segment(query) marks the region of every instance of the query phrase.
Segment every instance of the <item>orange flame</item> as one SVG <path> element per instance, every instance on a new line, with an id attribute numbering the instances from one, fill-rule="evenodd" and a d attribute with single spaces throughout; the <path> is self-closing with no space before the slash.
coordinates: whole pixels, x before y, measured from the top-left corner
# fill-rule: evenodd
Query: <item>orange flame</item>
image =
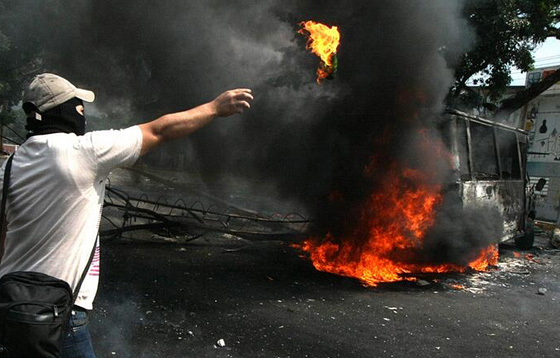
<path id="1" fill-rule="evenodd" d="M 464 286 L 460 284 L 455 283 L 451 283 L 449 286 L 454 289 L 457 290 L 463 290 L 464 288 Z"/>
<path id="2" fill-rule="evenodd" d="M 322 80 L 331 76 L 336 69 L 336 64 L 333 63 L 333 59 L 340 42 L 340 34 L 336 26 L 329 27 L 326 25 L 312 21 L 307 21 L 299 23 L 302 28 L 297 32 L 304 35 L 306 30 L 309 34 L 306 48 L 311 50 L 315 54 L 321 58 L 322 63 L 317 70 L 317 83 L 321 83 Z"/>
<path id="3" fill-rule="evenodd" d="M 441 186 L 431 177 L 431 173 L 413 169 L 402 168 L 395 162 L 385 174 L 384 187 L 370 195 L 362 207 L 360 217 L 350 240 L 345 237 L 338 238 L 329 233 L 324 239 L 314 238 L 305 241 L 299 248 L 308 253 L 316 269 L 344 276 L 359 278 L 365 285 L 374 286 L 382 282 L 391 282 L 407 280 L 412 281 L 417 279 L 411 275 L 419 273 L 465 272 L 469 269 L 483 271 L 490 265 L 497 265 L 498 253 L 496 245 L 491 245 L 480 252 L 476 258 L 465 267 L 454 264 L 438 264 L 408 261 L 406 255 L 422 249 L 426 232 L 435 222 L 435 210 L 442 201 Z M 445 158 L 449 157 L 448 152 L 442 149 L 444 144 L 432 143 L 432 155 L 441 155 Z M 374 170 L 375 157 L 366 169 L 364 175 Z M 429 141 L 426 135 L 423 145 Z"/>

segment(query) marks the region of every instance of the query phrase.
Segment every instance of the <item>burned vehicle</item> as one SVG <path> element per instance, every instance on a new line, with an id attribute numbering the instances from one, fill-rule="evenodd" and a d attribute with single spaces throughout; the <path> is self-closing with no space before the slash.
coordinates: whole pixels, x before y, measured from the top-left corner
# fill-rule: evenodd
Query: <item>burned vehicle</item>
<path id="1" fill-rule="evenodd" d="M 527 174 L 527 153 L 528 133 L 520 129 L 454 110 L 448 110 L 440 127 L 453 161 L 453 193 L 457 192 L 464 207 L 481 203 L 497 207 L 502 216 L 504 229 L 502 237 L 495 240 L 503 241 L 514 239 L 520 248 L 527 249 L 533 246 L 534 199 Z M 217 202 L 210 196 L 202 196 L 202 201 L 197 199 L 185 200 L 175 198 L 175 190 L 169 198 L 162 197 L 151 202 L 145 194 L 132 196 L 109 184 L 104 210 L 105 225 L 100 232 L 102 237 L 115 238 L 128 231 L 143 230 L 154 230 L 162 237 L 184 237 L 186 241 L 194 240 L 208 232 L 218 232 L 248 239 L 262 239 L 269 238 L 290 240 L 307 235 L 308 225 L 312 220 L 298 214 L 272 215 L 248 211 L 224 202 Z M 139 171 L 136 173 L 170 188 L 179 188 L 179 184 L 148 173 Z M 201 205 L 204 200 L 211 202 L 209 207 Z"/>
<path id="2" fill-rule="evenodd" d="M 504 232 L 501 241 L 514 239 L 517 246 L 521 249 L 527 249 L 532 247 L 534 239 L 533 222 L 535 215 L 533 195 L 526 169 L 528 133 L 523 130 L 486 119 L 471 115 L 455 110 L 447 110 L 444 128 L 454 161 L 454 166 L 457 176 L 458 189 L 464 205 L 468 205 L 472 203 L 485 203 L 497 206 L 503 215 L 504 225 Z"/>

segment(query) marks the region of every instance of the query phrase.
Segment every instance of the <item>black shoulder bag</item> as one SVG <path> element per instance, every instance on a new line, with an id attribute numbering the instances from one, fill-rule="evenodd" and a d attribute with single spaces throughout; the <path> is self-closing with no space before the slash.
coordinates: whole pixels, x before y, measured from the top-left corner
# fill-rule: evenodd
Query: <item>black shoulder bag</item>
<path id="1" fill-rule="evenodd" d="M 91 256 L 74 293 L 68 283 L 59 279 L 42 273 L 23 271 L 9 273 L 0 278 L 0 358 L 34 358 L 43 357 L 54 358 L 60 356 L 63 340 L 68 331 L 69 316 L 94 255 L 95 249 L 95 244 Z M 3 229 L 6 202 L 12 162 L 14 154 L 6 162 L 2 195 L 0 222 L 0 233 Z"/>

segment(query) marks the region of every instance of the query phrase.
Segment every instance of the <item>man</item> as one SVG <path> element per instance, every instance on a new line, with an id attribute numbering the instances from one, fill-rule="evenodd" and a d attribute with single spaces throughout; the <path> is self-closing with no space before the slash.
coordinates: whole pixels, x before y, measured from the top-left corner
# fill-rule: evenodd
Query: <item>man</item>
<path id="1" fill-rule="evenodd" d="M 110 171 L 118 167 L 132 165 L 139 157 L 164 142 L 189 135 L 218 117 L 226 117 L 248 109 L 253 98 L 249 89 L 237 89 L 225 92 L 210 102 L 186 111 L 164 115 L 153 121 L 121 130 L 97 131 L 86 133 L 83 101 L 94 102 L 94 92 L 78 88 L 62 77 L 47 73 L 35 77 L 24 93 L 23 108 L 27 115 L 28 138 L 14 155 L 6 208 L 6 218 L 8 223 L 3 256 L 0 263 L 0 277 L 7 273 L 17 271 L 30 271 L 41 272 L 67 281 L 74 290 L 89 261 L 93 247 L 97 245 L 95 255 L 80 289 L 70 321 L 70 330 L 64 342 L 63 357 L 95 357 L 87 327 L 87 312 L 93 308 L 93 300 L 97 290 L 99 275 L 99 242 L 97 236 L 105 190 L 105 181 Z"/>

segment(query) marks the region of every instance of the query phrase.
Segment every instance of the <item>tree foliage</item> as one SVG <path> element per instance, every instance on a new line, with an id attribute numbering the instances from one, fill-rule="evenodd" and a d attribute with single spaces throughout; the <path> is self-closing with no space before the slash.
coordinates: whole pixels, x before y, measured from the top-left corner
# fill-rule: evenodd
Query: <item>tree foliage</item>
<path id="1" fill-rule="evenodd" d="M 560 31 L 557 25 L 560 20 L 560 0 L 462 0 L 464 4 L 464 16 L 473 29 L 473 36 L 470 40 L 471 50 L 464 54 L 455 72 L 456 80 L 449 97 L 449 104 L 480 101 L 476 94 L 469 90 L 467 83 L 473 76 L 478 85 L 482 85 L 491 100 L 496 101 L 501 97 L 511 80 L 511 69 L 513 65 L 523 71 L 530 71 L 535 64 L 531 52 L 548 37 L 560 38 Z M 19 101 L 24 82 L 37 72 L 58 69 L 47 68 L 45 64 L 52 63 L 49 59 L 61 55 L 56 51 L 69 36 L 80 36 L 63 32 L 58 29 L 57 24 L 70 24 L 69 28 L 79 28 L 79 24 L 88 19 L 68 18 L 67 13 L 80 13 L 80 9 L 87 5 L 88 1 L 32 0 L 0 0 L 0 112 Z M 539 93 L 539 89 L 502 104 L 502 110 L 514 110 Z"/>
<path id="2" fill-rule="evenodd" d="M 12 106 L 20 100 L 21 94 L 22 82 L 28 80 L 29 76 L 37 71 L 41 66 L 43 56 L 42 35 L 24 30 L 29 22 L 34 21 L 31 15 L 31 10 L 28 18 L 21 17 L 21 11 L 15 11 L 14 7 L 19 10 L 19 4 L 14 1 L 0 1 L 0 103 L 6 111 L 6 106 Z M 37 2 L 37 6 L 43 6 L 47 7 L 53 3 L 51 1 Z"/>
<path id="3" fill-rule="evenodd" d="M 63 24 L 80 21 L 78 17 L 65 20 L 65 9 L 69 11 L 83 3 L 83 1 L 63 2 L 59 0 L 0 0 L 0 105 L 15 105 L 21 98 L 21 92 L 24 82 L 29 80 L 34 75 L 40 72 L 53 69 L 47 67 L 48 59 L 57 55 L 57 49 L 60 45 L 59 40 L 64 38 L 64 34 L 58 24 Z"/>
<path id="4" fill-rule="evenodd" d="M 503 94 L 506 88 L 511 82 L 511 68 L 514 66 L 525 72 L 532 70 L 534 65 L 534 59 L 531 53 L 536 47 L 550 37 L 560 38 L 560 31 L 556 26 L 560 19 L 560 0 L 466 0 L 464 15 L 473 28 L 475 35 L 472 41 L 472 49 L 463 55 L 460 65 L 456 69 L 456 82 L 451 92 L 450 101 L 456 103 L 474 98 L 468 89 L 467 82 L 472 78 L 474 84 L 483 86 L 491 101 L 497 101 Z M 519 96 L 518 101 L 510 101 L 504 106 L 497 108 L 498 112 L 502 111 L 506 112 L 515 110 L 531 99 L 530 96 Z"/>

